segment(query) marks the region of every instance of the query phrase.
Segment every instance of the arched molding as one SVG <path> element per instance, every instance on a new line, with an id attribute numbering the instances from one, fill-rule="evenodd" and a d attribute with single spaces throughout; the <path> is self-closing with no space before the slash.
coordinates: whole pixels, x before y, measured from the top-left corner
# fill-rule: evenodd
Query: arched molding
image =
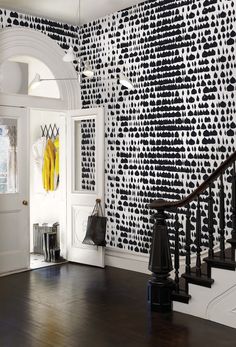
<path id="1" fill-rule="evenodd" d="M 51 71 L 56 78 L 76 78 L 77 74 L 72 63 L 66 63 L 62 60 L 64 52 L 56 42 L 49 37 L 42 33 L 31 29 L 21 28 L 14 28 L 5 28 L 0 30 L 0 64 L 9 59 L 15 56 L 30 56 L 42 61 Z M 57 81 L 61 97 L 62 104 L 65 109 L 76 109 L 81 107 L 80 86 L 78 82 L 72 80 L 70 81 Z M 38 98 L 29 96 L 28 98 Z"/>

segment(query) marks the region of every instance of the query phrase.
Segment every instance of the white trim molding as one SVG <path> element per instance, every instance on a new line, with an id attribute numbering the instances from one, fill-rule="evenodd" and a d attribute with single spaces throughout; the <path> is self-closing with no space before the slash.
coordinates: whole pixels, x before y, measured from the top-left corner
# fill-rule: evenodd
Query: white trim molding
<path id="1" fill-rule="evenodd" d="M 63 62 L 64 51 L 62 49 L 53 39 L 38 31 L 26 28 L 10 28 L 5 28 L 0 30 L 0 64 L 13 57 L 20 56 L 28 56 L 33 57 L 43 62 L 51 71 L 56 78 L 62 77 L 65 78 L 77 78 L 77 73 L 72 63 L 67 63 Z M 61 97 L 58 104 L 61 106 L 64 105 L 63 109 L 73 109 L 82 107 L 81 106 L 80 86 L 77 80 L 69 80 L 65 81 L 58 81 L 58 85 Z M 0 93 L 0 104 L 5 105 L 8 99 L 6 94 Z M 19 103 L 25 101 L 20 99 L 26 96 L 17 96 L 17 102 Z M 39 98 L 27 96 L 27 98 L 35 101 Z M 43 107 L 43 98 L 40 98 L 40 103 L 42 109 Z M 31 101 L 31 106 L 34 106 Z"/>
<path id="2" fill-rule="evenodd" d="M 110 247 L 106 247 L 105 256 L 105 265 L 128 270 L 142 273 L 151 274 L 151 273 L 148 269 L 149 258 L 149 254 L 139 254 L 129 251 Z M 180 267 L 179 272 L 181 274 L 185 272 L 185 258 L 183 255 L 180 259 Z M 196 260 L 196 255 L 192 253 L 191 258 L 191 263 L 193 267 Z M 207 255 L 207 250 L 202 252 L 201 257 L 203 260 Z M 172 263 L 174 266 L 174 255 L 172 255 Z M 174 272 L 173 270 L 170 277 L 174 277 Z"/>
<path id="3" fill-rule="evenodd" d="M 133 252 L 125 251 L 118 249 L 106 247 L 105 258 L 105 265 L 128 270 L 142 273 L 151 274 L 151 273 L 148 269 L 149 255 L 134 254 Z"/>

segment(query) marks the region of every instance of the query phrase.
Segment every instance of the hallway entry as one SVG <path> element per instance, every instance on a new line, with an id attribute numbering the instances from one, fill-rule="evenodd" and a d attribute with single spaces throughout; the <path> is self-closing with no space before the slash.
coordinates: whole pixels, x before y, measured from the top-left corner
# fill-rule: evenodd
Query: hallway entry
<path id="1" fill-rule="evenodd" d="M 100 198 L 104 204 L 104 112 L 100 109 L 80 110 L 80 83 L 76 72 L 72 63 L 64 63 L 62 59 L 65 52 L 55 42 L 48 37 L 33 30 L 18 28 L 8 28 L 0 31 L 0 39 L 2 43 L 2 53 L 0 57 L 0 63 L 8 70 L 13 65 L 24 72 L 18 74 L 17 83 L 9 84 L 7 89 L 0 93 L 0 104 L 8 107 L 1 107 L 0 118 L 0 141 L 4 142 L 5 149 L 0 177 L 0 228 L 1 232 L 0 259 L 0 275 L 29 268 L 29 254 L 34 251 L 34 225 L 51 224 L 58 223 L 57 238 L 57 246 L 60 250 L 60 254 L 64 259 L 104 267 L 104 252 L 101 247 L 82 245 L 87 219 L 93 208 L 96 198 Z M 45 126 L 50 127 L 55 125 L 58 130 L 59 140 L 59 155 L 56 163 L 61 167 L 53 191 L 41 186 L 41 181 L 37 177 L 36 169 L 37 164 L 33 155 L 33 145 L 46 135 L 41 132 Z M 32 77 L 39 72 L 43 78 L 54 78 L 63 77 L 67 80 L 51 80 L 40 83 L 32 90 Z M 12 139 L 6 136 L 8 129 L 16 133 L 15 146 L 6 144 Z"/>

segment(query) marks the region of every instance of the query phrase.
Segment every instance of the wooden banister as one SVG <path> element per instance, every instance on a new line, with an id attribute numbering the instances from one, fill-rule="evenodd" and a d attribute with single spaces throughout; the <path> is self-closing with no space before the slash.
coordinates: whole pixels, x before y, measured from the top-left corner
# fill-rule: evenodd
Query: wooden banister
<path id="1" fill-rule="evenodd" d="M 188 291 L 188 283 L 192 283 L 204 286 L 210 288 L 214 281 L 211 277 L 211 267 L 213 263 L 215 267 L 231 269 L 236 269 L 235 257 L 236 241 L 236 173 L 235 167 L 236 157 L 236 150 L 197 188 L 189 195 L 181 200 L 175 201 L 167 201 L 160 199 L 152 202 L 149 207 L 157 210 L 157 213 L 153 216 L 155 220 L 153 232 L 149 263 L 149 270 L 153 273 L 148 285 L 148 301 L 152 310 L 161 311 L 170 311 L 172 308 L 172 297 L 181 302 L 188 302 L 190 297 Z M 225 229 L 226 222 L 225 209 L 225 191 L 223 174 L 232 164 L 232 238 L 228 241 L 232 247 L 231 262 L 227 261 L 225 254 L 225 244 L 226 240 Z M 184 294 L 180 289 L 179 272 L 179 229 L 178 208 L 186 207 L 186 244 L 185 248 L 186 262 L 186 273 L 180 276 L 186 280 L 185 290 Z M 201 268 L 202 262 L 201 256 L 202 238 L 202 217 L 201 194 L 209 188 L 207 201 L 208 203 L 207 209 L 208 213 L 209 257 L 203 259 L 207 264 L 207 274 L 203 273 Z M 218 260 L 215 256 L 213 248 L 214 244 L 214 222 L 213 218 L 214 214 L 213 184 L 220 176 L 219 195 L 219 225 L 220 247 L 220 256 Z M 174 265 L 175 273 L 175 280 L 170 279 L 170 273 L 173 268 L 170 247 L 168 226 L 166 221 L 168 217 L 166 210 L 169 212 L 175 212 L 175 261 Z M 197 198 L 197 204 L 195 207 L 195 231 L 196 263 L 194 273 L 191 269 L 191 218 L 190 203 Z"/>
<path id="2" fill-rule="evenodd" d="M 174 201 L 167 201 L 162 199 L 154 200 L 149 206 L 149 208 L 154 209 L 167 209 L 178 208 L 183 207 L 190 203 L 194 200 L 210 186 L 220 175 L 224 173 L 226 169 L 236 161 L 236 151 L 228 157 L 207 179 L 189 195 L 186 197 L 180 200 Z"/>

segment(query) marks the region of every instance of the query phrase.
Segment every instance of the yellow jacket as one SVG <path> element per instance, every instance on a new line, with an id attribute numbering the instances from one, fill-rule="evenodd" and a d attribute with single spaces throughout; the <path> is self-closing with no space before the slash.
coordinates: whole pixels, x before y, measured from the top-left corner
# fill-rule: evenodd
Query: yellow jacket
<path id="1" fill-rule="evenodd" d="M 54 182 L 55 162 L 55 149 L 54 145 L 50 139 L 49 139 L 46 146 L 44 156 L 43 175 L 43 185 L 45 190 L 48 191 L 54 191 Z"/>
<path id="2" fill-rule="evenodd" d="M 58 186 L 59 180 L 60 165 L 59 152 L 59 145 L 60 147 L 59 137 L 57 137 L 54 142 L 55 150 L 55 189 Z"/>

